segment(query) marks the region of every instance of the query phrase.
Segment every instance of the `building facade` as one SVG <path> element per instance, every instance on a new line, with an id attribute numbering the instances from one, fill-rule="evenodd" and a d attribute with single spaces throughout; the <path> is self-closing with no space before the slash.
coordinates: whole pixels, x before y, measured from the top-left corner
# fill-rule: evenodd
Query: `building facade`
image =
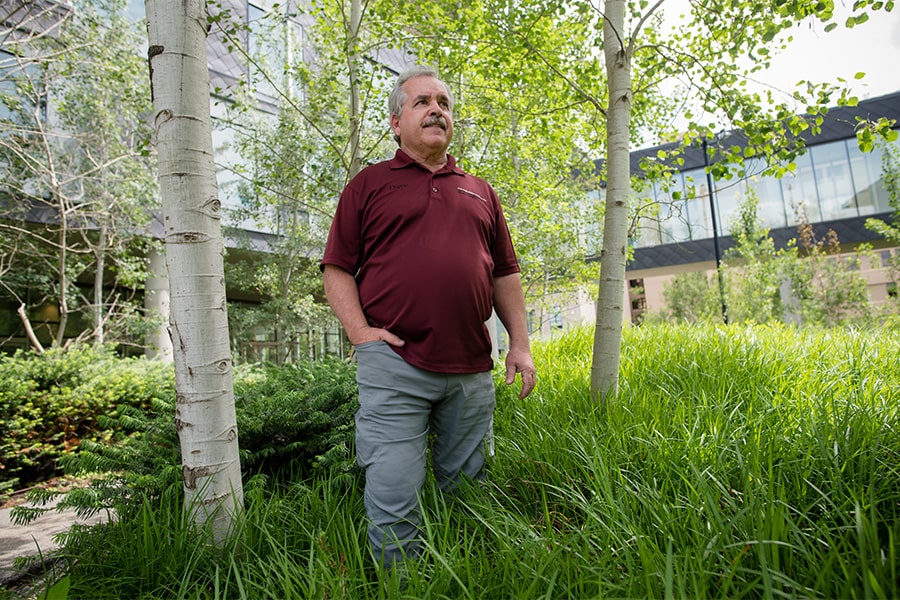
<path id="1" fill-rule="evenodd" d="M 752 196 L 758 200 L 757 209 L 760 222 L 779 249 L 798 237 L 798 227 L 803 223 L 811 224 L 818 240 L 826 239 L 830 230 L 837 235 L 844 256 L 851 256 L 860 244 L 872 245 L 873 256 L 860 262 L 860 272 L 867 279 L 870 302 L 877 307 L 898 294 L 895 283 L 890 276 L 888 264 L 900 251 L 864 225 L 868 218 L 876 218 L 891 223 L 895 212 L 884 184 L 883 164 L 884 146 L 878 144 L 872 152 L 861 152 L 855 132 L 860 119 L 873 121 L 883 117 L 894 121 L 894 129 L 900 128 L 900 91 L 892 94 L 860 101 L 856 107 L 832 107 L 818 135 L 802 134 L 807 151 L 796 159 L 796 169 L 780 178 L 765 174 L 762 161 L 752 159 L 733 171 L 741 174 L 728 179 L 706 174 L 717 144 L 723 147 L 746 144 L 739 131 L 722 134 L 705 148 L 701 145 L 684 149 L 672 180 L 664 183 L 646 181 L 633 192 L 632 206 L 643 207 L 629 241 L 634 254 L 626 265 L 623 322 L 636 324 L 651 315 L 662 315 L 666 309 L 665 289 L 679 274 L 701 272 L 711 281 L 726 252 L 736 244 L 731 233 L 742 202 Z M 529 328 L 535 337 L 550 337 L 566 328 L 594 323 L 597 289 L 587 289 L 576 298 L 558 298 L 556 303 L 529 312 Z M 642 162 L 680 148 L 675 143 L 636 150 L 631 155 L 632 174 L 641 177 Z M 600 189 L 587 194 L 593 201 L 604 202 L 606 190 Z M 900 151 L 900 140 L 891 144 Z M 587 259 L 598 263 L 599 255 Z"/>
<path id="2" fill-rule="evenodd" d="M 709 156 L 700 145 L 687 149 L 672 185 L 649 184 L 635 195 L 636 204 L 660 207 L 658 214 L 642 216 L 631 240 L 635 252 L 626 270 L 626 320 L 636 323 L 647 313 L 661 313 L 665 308 L 664 290 L 677 274 L 700 271 L 713 275 L 724 253 L 734 246 L 733 227 L 742 201 L 753 195 L 758 199 L 758 216 L 779 249 L 798 237 L 798 226 L 808 221 L 819 239 L 826 239 L 829 229 L 837 235 L 843 251 L 851 254 L 862 242 L 873 245 L 875 260 L 864 261 L 861 269 L 869 283 L 870 301 L 876 306 L 898 293 L 886 270 L 887 261 L 899 251 L 865 226 L 866 219 L 874 217 L 890 223 L 894 214 L 884 182 L 882 145 L 869 152 L 861 152 L 856 137 L 857 119 L 875 120 L 884 117 L 895 121 L 894 127 L 900 126 L 900 92 L 891 94 L 861 101 L 854 107 L 832 107 L 819 135 L 803 137 L 808 151 L 796 159 L 796 169 L 780 178 L 763 174 L 764 164 L 752 159 L 740 169 L 744 174 L 728 180 L 705 175 Z M 673 148 L 673 144 L 632 152 L 632 171 L 639 174 L 641 160 Z M 726 146 L 744 143 L 739 133 L 731 133 L 714 142 Z M 893 141 L 894 148 L 900 148 L 900 142 Z"/>

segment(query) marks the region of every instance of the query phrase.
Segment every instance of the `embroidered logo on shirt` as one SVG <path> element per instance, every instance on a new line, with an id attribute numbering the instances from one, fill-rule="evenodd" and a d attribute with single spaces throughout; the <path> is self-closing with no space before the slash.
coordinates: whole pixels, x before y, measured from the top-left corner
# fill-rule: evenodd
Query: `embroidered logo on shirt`
<path id="1" fill-rule="evenodd" d="M 486 199 L 480 195 L 472 191 L 459 187 L 457 187 L 457 190 L 462 193 L 478 199 L 485 203 L 489 203 Z"/>

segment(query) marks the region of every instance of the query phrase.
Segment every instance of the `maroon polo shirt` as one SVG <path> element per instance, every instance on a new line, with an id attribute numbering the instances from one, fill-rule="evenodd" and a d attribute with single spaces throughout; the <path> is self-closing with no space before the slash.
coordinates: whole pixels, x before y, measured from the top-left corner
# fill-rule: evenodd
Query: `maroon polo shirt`
<path id="1" fill-rule="evenodd" d="M 426 370 L 444 373 L 473 373 L 492 369 L 490 337 L 484 323 L 491 316 L 494 278 L 520 272 L 500 202 L 488 183 L 459 169 L 452 155 L 443 169 L 433 173 L 399 150 L 393 159 L 367 167 L 351 180 L 342 193 L 330 231 L 321 265 L 335 265 L 356 276 L 362 308 L 371 326 L 385 328 L 407 342 L 403 347 L 391 347 L 410 364 Z"/>

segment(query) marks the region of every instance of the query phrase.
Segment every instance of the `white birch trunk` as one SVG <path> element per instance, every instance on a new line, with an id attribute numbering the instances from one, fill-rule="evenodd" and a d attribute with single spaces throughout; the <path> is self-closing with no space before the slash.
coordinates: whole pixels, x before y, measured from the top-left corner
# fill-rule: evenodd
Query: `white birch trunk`
<path id="1" fill-rule="evenodd" d="M 101 221 L 97 245 L 94 251 L 96 260 L 96 268 L 94 276 L 93 301 L 93 322 L 94 330 L 93 332 L 94 342 L 101 345 L 105 343 L 104 304 L 104 292 L 103 287 L 105 266 L 108 238 L 108 228 L 105 215 L 98 217 Z M 108 210 L 108 206 L 103 208 Z"/>
<path id="2" fill-rule="evenodd" d="M 160 191 L 163 208 L 167 270 L 170 286 L 170 332 L 172 339 L 177 392 L 176 423 L 180 440 L 186 505 L 199 525 L 209 525 L 215 543 L 221 544 L 230 532 L 231 523 L 243 505 L 226 306 L 223 259 L 223 241 L 211 138 L 209 83 L 206 53 L 206 0 L 145 0 L 149 34 L 149 59 L 158 155 Z"/>
<path id="3" fill-rule="evenodd" d="M 591 394 L 596 401 L 603 402 L 616 396 L 617 389 L 623 321 L 623 294 L 625 279 L 628 221 L 628 205 L 630 193 L 630 124 L 632 104 L 631 77 L 631 58 L 625 28 L 626 0 L 607 0 L 605 4 L 604 33 L 604 50 L 608 75 L 607 142 L 607 177 L 606 206 L 598 297 L 596 311 L 596 323 L 591 370 Z"/>
<path id="4" fill-rule="evenodd" d="M 348 180 L 353 178 L 361 169 L 361 127 L 360 88 L 359 84 L 360 70 L 359 37 L 362 18 L 362 5 L 361 0 L 351 0 L 350 7 L 350 21 L 348 25 L 348 61 L 350 85 L 350 132 L 349 136 L 350 152 L 350 160 Z"/>
<path id="5" fill-rule="evenodd" d="M 148 257 L 148 263 L 144 302 L 145 311 L 156 319 L 160 316 L 168 318 L 170 308 L 168 279 L 166 275 L 165 255 L 155 250 L 151 250 Z M 173 351 L 171 338 L 166 327 L 160 326 L 152 331 L 148 336 L 145 355 L 149 358 L 158 358 L 163 361 L 169 363 L 173 362 Z"/>

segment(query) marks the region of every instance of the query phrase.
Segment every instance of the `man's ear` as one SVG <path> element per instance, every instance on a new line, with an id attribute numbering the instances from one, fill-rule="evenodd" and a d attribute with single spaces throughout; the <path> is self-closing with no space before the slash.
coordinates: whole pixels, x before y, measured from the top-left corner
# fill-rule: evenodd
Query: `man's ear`
<path id="1" fill-rule="evenodd" d="M 399 117 L 393 113 L 390 117 L 390 125 L 394 133 L 399 136 Z"/>

